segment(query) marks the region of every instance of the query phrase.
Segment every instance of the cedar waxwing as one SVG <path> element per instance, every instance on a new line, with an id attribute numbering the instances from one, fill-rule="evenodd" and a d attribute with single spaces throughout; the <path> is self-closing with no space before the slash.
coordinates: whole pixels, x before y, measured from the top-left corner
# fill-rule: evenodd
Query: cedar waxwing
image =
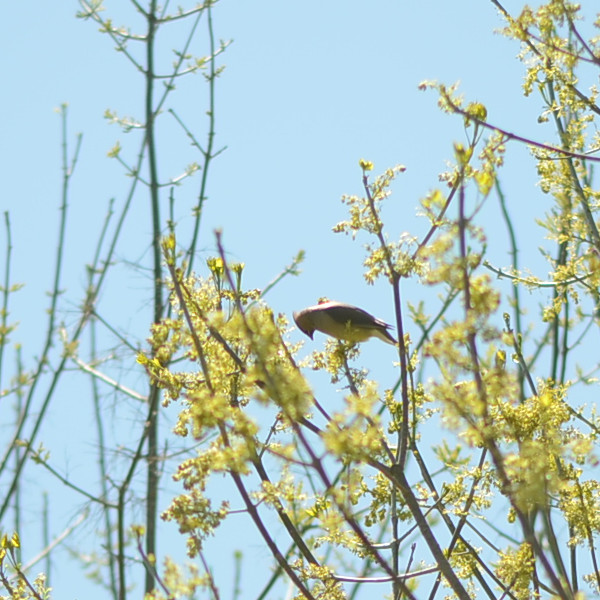
<path id="1" fill-rule="evenodd" d="M 362 342 L 371 337 L 376 337 L 390 344 L 397 344 L 397 342 L 388 331 L 389 325 L 373 316 L 360 308 L 348 304 L 332 301 L 327 301 L 293 313 L 293 317 L 299 329 L 312 339 L 315 329 L 338 339 L 342 339 L 352 342 Z"/>

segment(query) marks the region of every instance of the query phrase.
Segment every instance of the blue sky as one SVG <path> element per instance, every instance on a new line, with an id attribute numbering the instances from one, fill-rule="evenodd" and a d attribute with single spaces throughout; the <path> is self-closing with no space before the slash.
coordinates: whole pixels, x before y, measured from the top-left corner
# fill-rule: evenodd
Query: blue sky
<path id="1" fill-rule="evenodd" d="M 430 78 L 450 83 L 459 80 L 467 97 L 487 104 L 491 121 L 535 135 L 531 118 L 538 107 L 518 94 L 522 69 L 514 57 L 518 48 L 491 30 L 501 24 L 491 3 L 402 3 L 375 2 L 367 11 L 361 2 L 297 3 L 280 2 L 219 4 L 214 13 L 216 36 L 234 41 L 220 60 L 227 66 L 217 85 L 217 144 L 228 148 L 214 163 L 204 219 L 204 250 L 213 250 L 212 229 L 222 226 L 228 251 L 247 263 L 248 285 L 261 287 L 301 248 L 307 251 L 303 277 L 288 281 L 277 300 L 287 312 L 286 296 L 306 305 L 322 295 L 368 304 L 374 311 L 384 304 L 361 280 L 361 246 L 331 232 L 331 227 L 345 217 L 340 195 L 362 191 L 357 159 L 364 157 L 375 162 L 377 172 L 400 162 L 407 166 L 390 207 L 395 231 L 408 230 L 419 197 L 438 184 L 437 175 L 452 156 L 452 141 L 464 139 L 461 120 L 439 113 L 435 93 L 417 91 L 418 82 Z M 35 21 L 18 3 L 11 5 L 2 32 L 7 91 L 2 100 L 3 159 L 6 176 L 3 208 L 10 208 L 16 260 L 40 260 L 29 240 L 52 247 L 60 189 L 60 121 L 52 109 L 68 101 L 71 143 L 76 132 L 83 132 L 82 154 L 73 181 L 71 220 L 72 247 L 90 253 L 95 239 L 76 224 L 103 218 L 108 198 L 123 192 L 123 171 L 105 155 L 118 139 L 127 155 L 129 138 L 102 117 L 108 107 L 123 115 L 141 115 L 141 78 L 93 24 L 73 18 L 77 3 L 36 3 Z M 199 75 L 181 83 L 176 107 L 196 125 L 201 126 L 206 94 Z M 197 155 L 179 143 L 180 156 L 162 148 L 162 177 L 176 176 Z M 107 7 L 115 23 L 131 23 L 129 14 L 120 15 L 108 2 Z M 149 224 L 142 221 L 138 233 L 147 235 Z M 38 283 L 41 289 L 48 289 L 42 273 Z M 169 51 L 176 42 L 171 40 L 163 46 Z"/>
<path id="2" fill-rule="evenodd" d="M 439 112 L 435 94 L 416 89 L 421 80 L 459 81 L 467 98 L 485 103 L 491 122 L 543 141 L 546 133 L 536 121 L 539 102 L 521 96 L 522 67 L 516 59 L 517 45 L 492 32 L 502 24 L 491 2 L 454 2 L 431 0 L 422 2 L 333 0 L 238 2 L 223 0 L 213 10 L 216 37 L 234 41 L 218 61 L 226 66 L 216 88 L 217 147 L 228 147 L 212 164 L 199 258 L 215 254 L 213 230 L 221 227 L 230 257 L 246 263 L 245 285 L 262 288 L 302 249 L 307 252 L 301 276 L 284 280 L 267 298 L 275 310 L 288 315 L 324 296 L 360 305 L 385 320 L 392 321 L 391 291 L 383 284 L 368 287 L 362 278 L 363 242 L 332 233 L 331 228 L 347 216 L 339 198 L 346 193 L 361 193 L 360 157 L 374 161 L 376 173 L 401 162 L 407 167 L 385 209 L 390 237 L 422 227 L 415 217 L 418 199 L 439 185 L 438 176 L 452 157 L 452 142 L 464 140 L 462 121 Z M 22 323 L 13 340 L 22 342 L 27 356 L 39 351 L 39 334 L 51 281 L 60 205 L 60 119 L 53 109 L 66 101 L 69 105 L 69 135 L 72 148 L 76 132 L 84 137 L 71 191 L 63 315 L 67 325 L 85 286 L 84 262 L 90 260 L 109 198 L 121 202 L 129 181 L 107 153 L 118 139 L 126 156 L 134 152 L 137 144 L 102 117 L 106 109 L 142 118 L 142 79 L 93 23 L 75 19 L 78 2 L 6 2 L 0 28 L 4 92 L 0 97 L 2 188 L 0 209 L 10 212 L 14 250 L 13 280 L 26 283 L 13 308 L 13 318 Z M 536 216 L 541 216 L 549 203 L 535 188 L 535 175 L 524 149 L 510 145 L 503 183 L 510 207 L 520 211 L 515 223 L 524 249 L 536 250 L 526 234 Z M 126 271 L 100 299 L 108 317 L 119 311 L 118 323 L 144 340 L 151 316 L 149 307 L 140 300 L 150 283 L 143 275 Z M 170 121 L 159 148 L 160 171 L 164 179 L 175 176 L 197 157 Z M 183 81 L 175 96 L 176 107 L 203 139 L 206 89 L 199 75 Z M 145 216 L 130 222 L 117 255 L 122 259 L 147 264 L 150 222 Z M 106 2 L 107 12 L 116 24 L 140 25 L 127 2 Z M 364 349 L 365 361 L 379 376 L 378 363 L 389 360 L 389 348 L 371 341 Z M 55 439 L 53 448 L 61 462 L 85 470 L 85 463 L 76 459 L 75 443 L 61 447 Z M 496 239 L 489 231 L 491 252 L 501 266 L 509 263 L 504 232 Z M 192 203 L 199 178 L 178 191 L 178 207 Z M 57 597 L 75 597 L 80 591 L 66 577 L 60 578 Z M 46 439 L 65 437 L 58 406 Z M 75 419 L 89 420 L 84 409 L 65 399 L 65 407 Z M 180 44 L 176 31 L 162 40 L 166 52 Z M 204 31 L 198 39 L 197 54 L 205 53 Z M 184 207 L 179 214 L 182 228 L 190 221 Z M 141 214 L 146 214 L 146 198 L 138 197 Z M 498 213 L 492 206 L 487 217 L 492 225 Z M 318 336 L 307 351 L 323 344 L 323 338 Z M 530 264 L 544 266 L 533 252 Z M 61 516 L 67 521 L 74 511 L 70 507 Z M 515 10 L 521 4 L 511 0 L 506 7 Z M 169 65 L 173 56 L 167 53 L 160 59 Z M 410 293 L 421 294 L 419 288 L 408 286 Z M 4 229 L 0 232 L 0 247 L 4 247 Z"/>

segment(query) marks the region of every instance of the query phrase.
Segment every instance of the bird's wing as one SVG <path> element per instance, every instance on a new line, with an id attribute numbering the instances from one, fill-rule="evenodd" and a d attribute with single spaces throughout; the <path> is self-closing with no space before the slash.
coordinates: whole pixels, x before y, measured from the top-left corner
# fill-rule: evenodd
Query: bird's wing
<path id="1" fill-rule="evenodd" d="M 325 308 L 326 312 L 329 313 L 332 318 L 338 322 L 345 323 L 351 321 L 352 326 L 359 328 L 372 328 L 374 325 L 383 328 L 391 327 L 388 324 L 374 317 L 370 314 L 362 309 L 351 305 L 341 303 L 337 303 Z"/>

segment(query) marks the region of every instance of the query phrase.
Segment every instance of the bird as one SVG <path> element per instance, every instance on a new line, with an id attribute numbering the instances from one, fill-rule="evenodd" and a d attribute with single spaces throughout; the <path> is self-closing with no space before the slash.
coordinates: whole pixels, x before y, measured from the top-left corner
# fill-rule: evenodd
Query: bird
<path id="1" fill-rule="evenodd" d="M 388 330 L 391 326 L 360 308 L 349 304 L 333 301 L 323 301 L 318 304 L 293 313 L 294 320 L 299 329 L 313 340 L 314 331 L 320 331 L 332 337 L 352 342 L 362 342 L 372 337 L 376 337 L 387 343 L 395 345 L 398 343 Z"/>

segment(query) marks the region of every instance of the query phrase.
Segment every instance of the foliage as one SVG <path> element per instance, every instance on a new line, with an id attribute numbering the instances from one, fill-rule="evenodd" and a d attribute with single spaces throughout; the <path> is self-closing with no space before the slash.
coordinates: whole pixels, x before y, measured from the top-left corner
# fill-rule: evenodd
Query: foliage
<path id="1" fill-rule="evenodd" d="M 383 392 L 363 368 L 350 367 L 360 356 L 358 347 L 332 341 L 305 362 L 297 363 L 298 346 L 289 340 L 289 323 L 263 303 L 256 292 L 239 288 L 241 267 L 228 266 L 222 245 L 207 280 L 183 276 L 187 267 L 178 260 L 173 236 L 163 246 L 171 277 L 171 294 L 176 322 L 167 323 L 168 355 L 190 363 L 177 370 L 141 354 L 140 359 L 169 402 L 182 403 L 176 433 L 200 442 L 195 456 L 182 462 L 176 476 L 185 489 L 163 516 L 176 521 L 187 538 L 190 557 L 201 553 L 208 536 L 217 535 L 230 504 L 211 505 L 211 481 L 220 473 L 229 474 L 248 514 L 278 564 L 304 598 L 346 597 L 373 583 L 390 582 L 394 597 L 417 597 L 417 587 L 429 585 L 432 598 L 441 583 L 456 597 L 575 597 L 584 581 L 597 591 L 600 582 L 595 549 L 599 503 L 598 482 L 593 476 L 598 420 L 580 401 L 585 379 L 568 377 L 568 367 L 585 335 L 597 327 L 599 237 L 596 226 L 597 195 L 592 186 L 595 138 L 586 146 L 586 137 L 597 113 L 595 88 L 589 94 L 578 87 L 577 68 L 599 63 L 594 39 L 586 43 L 576 27 L 578 8 L 566 2 L 554 1 L 513 18 L 495 1 L 508 22 L 504 33 L 522 42 L 526 94 L 537 88 L 546 104 L 541 119 L 552 119 L 559 135 L 557 145 L 530 141 L 543 191 L 555 199 L 554 207 L 540 225 L 557 247 L 557 259 L 549 258 L 553 296 L 540 315 L 548 330 L 538 339 L 526 334 L 518 288 L 545 289 L 542 280 L 513 269 L 500 269 L 486 260 L 487 238 L 477 217 L 494 192 L 504 202 L 498 178 L 508 143 L 518 137 L 490 123 L 482 103 L 465 104 L 455 88 L 429 81 L 422 86 L 438 90 L 441 109 L 464 117 L 468 142 L 454 144 L 455 163 L 441 178 L 448 188 L 431 191 L 420 203 L 430 228 L 422 238 L 390 232 L 381 213 L 394 181 L 405 170 L 400 165 L 371 180 L 372 162 L 362 160 L 364 195 L 343 197 L 350 216 L 333 231 L 371 238 L 366 247 L 365 279 L 369 284 L 382 277 L 392 286 L 399 338 L 397 385 Z M 346 380 L 348 390 L 343 407 L 326 410 L 304 374 L 306 367 L 328 372 L 333 383 Z M 439 291 L 440 305 L 431 317 L 422 305 L 407 308 L 402 291 L 408 277 Z M 275 512 L 289 539 L 275 540 L 268 510 Z M 492 275 L 513 282 L 512 309 L 507 311 L 502 285 Z M 442 424 L 455 442 L 433 440 L 430 433 Z M 518 256 L 510 218 L 507 227 L 514 257 Z M 412 564 L 417 551 L 422 557 L 419 565 Z M 257 407 L 268 407 L 270 420 Z M 583 327 L 580 339 L 569 341 Z"/>
<path id="2" fill-rule="evenodd" d="M 422 89 L 437 92 L 441 110 L 464 119 L 465 141 L 453 144 L 454 161 L 419 205 L 426 231 L 421 235 L 397 232 L 383 216 L 394 186 L 405 170 L 401 164 L 373 177 L 374 163 L 360 160 L 364 193 L 342 197 L 349 216 L 332 230 L 365 241 L 364 278 L 368 285 L 380 280 L 391 287 L 398 345 L 389 361 L 396 383 L 384 390 L 361 362 L 360 346 L 332 340 L 305 359 L 288 320 L 265 302 L 265 289 L 245 289 L 244 264 L 230 262 L 219 231 L 216 235 L 216 256 L 193 268 L 208 168 L 213 157 L 214 108 L 211 104 L 206 147 L 202 147 L 176 114 L 172 113 L 199 150 L 203 165 L 191 163 L 172 186 L 200 171 L 202 176 L 191 236 L 182 235 L 172 212 L 166 220 L 160 213 L 155 122 L 179 75 L 203 70 L 211 92 L 219 72 L 214 59 L 226 46 L 215 46 L 210 21 L 211 2 L 164 16 L 153 1 L 147 11 L 133 3 L 146 19 L 145 47 L 151 51 L 157 28 L 181 19 L 208 16 L 210 49 L 205 57 L 191 57 L 184 42 L 162 96 L 153 94 L 158 72 L 139 62 L 129 45 L 142 39 L 101 16 L 102 2 L 82 2 L 82 16 L 99 24 L 133 66 L 146 73 L 146 113 L 142 120 L 107 111 L 106 118 L 128 132 L 143 129 L 138 164 L 128 162 L 118 141 L 109 153 L 134 181 L 119 218 L 125 219 L 137 184 L 145 184 L 152 209 L 152 324 L 145 352 L 127 338 L 120 342 L 149 375 L 149 393 L 140 395 L 111 380 L 120 398 L 133 397 L 146 408 L 132 450 L 121 453 L 121 471 L 106 466 L 108 449 L 100 442 L 99 470 L 113 485 L 89 493 L 53 469 L 50 455 L 35 438 L 57 381 L 72 362 L 95 380 L 109 381 L 94 360 L 81 359 L 80 339 L 92 324 L 101 323 L 97 303 L 121 228 L 105 247 L 102 232 L 79 322 L 72 332 L 62 328 L 62 355 L 52 355 L 61 258 L 59 254 L 46 343 L 38 366 L 28 375 L 21 371 L 8 395 L 25 398 L 7 453 L 19 467 L 10 473 L 4 460 L 0 473 L 8 480 L 6 504 L 21 489 L 24 464 L 33 461 L 94 504 L 104 514 L 106 555 L 96 574 L 115 599 L 127 597 L 127 551 L 144 566 L 146 598 L 219 597 L 221 585 L 206 546 L 232 521 L 247 520 L 274 561 L 259 597 L 274 597 L 289 582 L 298 598 L 340 599 L 381 594 L 395 598 L 446 597 L 461 598 L 577 598 L 600 593 L 600 573 L 595 546 L 600 528 L 600 483 L 596 475 L 599 423 L 592 394 L 598 361 L 591 349 L 598 325 L 600 245 L 595 184 L 597 89 L 582 86 L 600 67 L 598 35 L 585 37 L 580 6 L 557 0 L 511 15 L 498 0 L 491 0 L 505 20 L 504 35 L 521 43 L 525 95 L 538 94 L 544 104 L 539 120 L 555 127 L 555 143 L 527 139 L 492 122 L 483 103 L 464 101 L 455 85 L 424 81 Z M 544 250 L 550 275 L 542 278 L 521 267 L 515 224 L 519 222 L 517 208 L 503 194 L 500 177 L 506 154 L 514 143 L 528 144 L 537 166 L 540 188 L 553 203 L 538 225 L 550 248 Z M 51 594 L 43 574 L 32 581 L 20 563 L 20 536 L 4 534 L 0 548 L 0 580 L 11 598 L 42 598 Z M 185 541 L 190 564 L 186 568 L 168 556 L 158 565 L 157 523 L 160 465 L 181 488 L 160 517 L 176 524 Z M 497 198 L 513 265 L 500 268 L 489 258 L 489 244 L 498 243 L 499 229 L 486 230 L 481 214 Z M 39 413 L 34 416 L 30 406 L 48 363 L 53 371 Z M 179 411 L 171 434 L 157 427 L 161 406 Z M 4 292 L 3 341 L 13 328 L 8 322 L 10 242 Z M 422 286 L 424 300 L 412 304 L 405 296 L 409 285 Z M 70 162 L 64 152 L 65 200 L 78 149 Z M 526 323 L 531 304 L 523 301 L 523 288 L 541 303 Z M 135 522 L 132 500 L 143 505 L 144 526 Z M 326 373 L 330 387 L 314 384 L 311 372 Z M 161 434 L 174 448 L 172 456 L 158 451 Z M 134 477 L 145 459 L 145 492 Z M 343 383 L 344 401 L 324 402 Z M 280 275 L 296 274 L 302 253 Z M 99 441 L 108 425 L 98 418 Z M 236 555 L 235 587 L 242 558 Z"/>

